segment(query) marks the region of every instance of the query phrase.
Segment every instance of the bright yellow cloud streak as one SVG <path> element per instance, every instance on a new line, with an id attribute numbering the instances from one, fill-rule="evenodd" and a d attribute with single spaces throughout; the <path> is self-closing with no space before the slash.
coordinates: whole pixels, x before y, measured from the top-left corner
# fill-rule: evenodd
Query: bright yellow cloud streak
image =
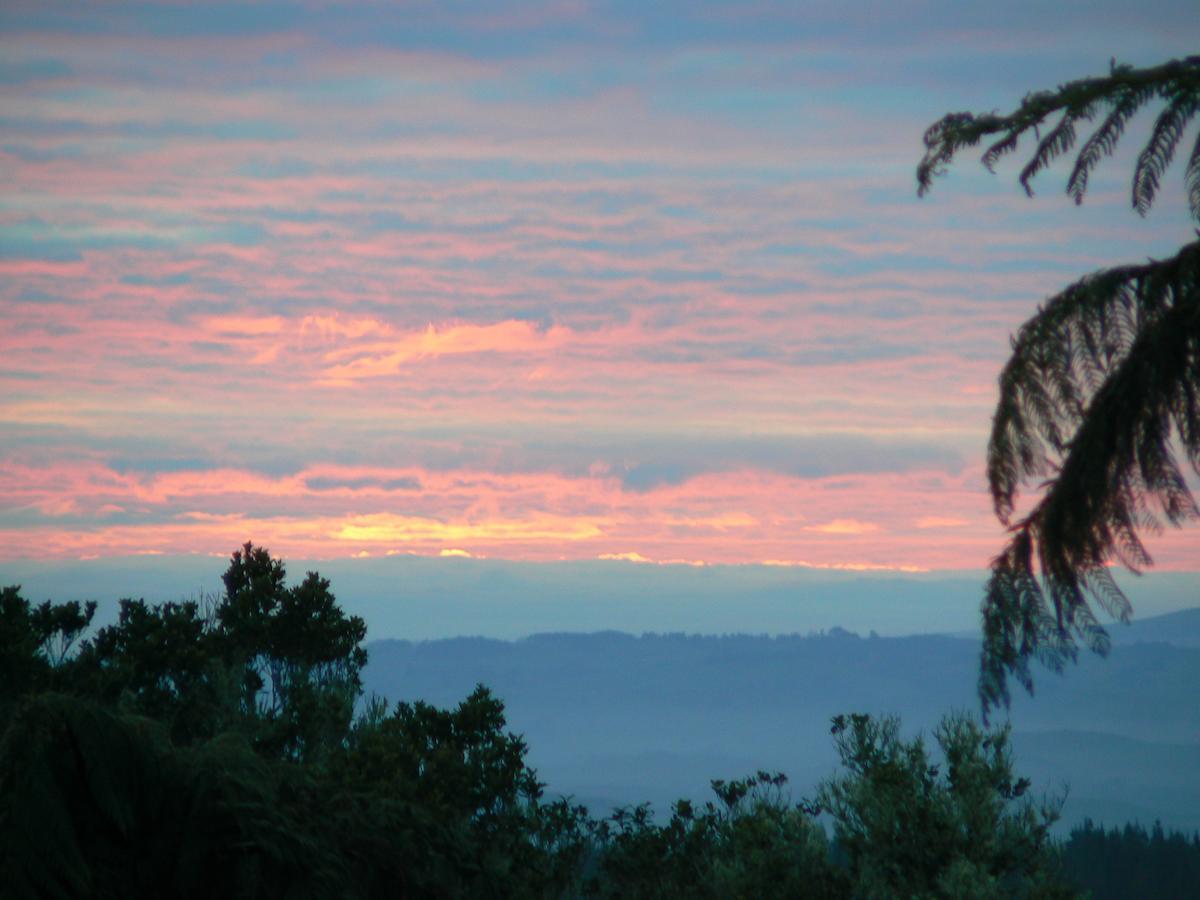
<path id="1" fill-rule="evenodd" d="M 877 571 L 895 571 L 909 573 L 918 573 L 931 571 L 928 567 L 906 564 L 882 564 L 859 562 L 831 563 L 822 563 L 799 560 L 766 559 L 761 561 L 759 565 L 769 567 L 814 569 L 819 570 L 872 572 Z"/>
<path id="2" fill-rule="evenodd" d="M 965 526 L 970 524 L 967 520 L 955 517 L 935 516 L 927 516 L 919 519 L 915 522 L 915 526 L 919 529 L 950 528 L 955 528 Z"/>
<path id="3" fill-rule="evenodd" d="M 650 563 L 654 561 L 634 551 L 629 552 L 611 553 L 605 553 L 599 554 L 597 558 L 601 560 L 612 561 L 620 561 L 644 563 Z"/>
<path id="4" fill-rule="evenodd" d="M 593 522 L 562 517 L 541 516 L 519 520 L 497 520 L 472 523 L 443 522 L 433 519 L 380 513 L 353 517 L 329 533 L 332 538 L 343 541 L 376 543 L 401 542 L 458 544 L 476 542 L 509 541 L 577 541 L 601 537 L 604 533 Z"/>
<path id="5" fill-rule="evenodd" d="M 531 322 L 520 320 L 508 320 L 490 325 L 460 324 L 439 329 L 431 323 L 424 331 L 402 335 L 393 340 L 378 342 L 335 350 L 325 355 L 327 360 L 349 359 L 350 361 L 330 366 L 322 372 L 324 379 L 333 382 L 343 382 L 395 374 L 406 364 L 414 360 L 454 354 L 531 352 L 549 349 L 562 344 L 569 336 L 567 329 L 553 328 L 542 332 Z"/>
<path id="6" fill-rule="evenodd" d="M 878 524 L 852 519 L 835 519 L 822 525 L 810 526 L 804 529 L 808 531 L 836 535 L 859 535 L 877 532 L 879 528 Z"/>

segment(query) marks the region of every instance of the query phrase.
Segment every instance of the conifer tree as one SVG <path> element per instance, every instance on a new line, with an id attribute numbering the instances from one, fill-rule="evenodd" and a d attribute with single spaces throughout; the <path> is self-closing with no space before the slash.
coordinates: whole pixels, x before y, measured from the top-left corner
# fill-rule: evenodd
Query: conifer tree
<path id="1" fill-rule="evenodd" d="M 1046 301 L 1013 338 L 1013 353 L 1002 373 L 988 451 L 987 473 L 996 515 L 1009 530 L 1008 543 L 993 561 L 983 604 L 983 649 L 979 689 L 984 708 L 1009 703 L 1008 676 L 1033 690 L 1029 662 L 1036 657 L 1057 671 L 1076 656 L 1078 639 L 1103 654 L 1109 641 L 1091 603 L 1118 619 L 1128 620 L 1132 606 L 1109 572 L 1115 561 L 1136 573 L 1153 563 L 1141 535 L 1196 517 L 1200 511 L 1188 485 L 1186 469 L 1200 473 L 1200 241 L 1192 241 L 1170 258 L 1093 272 Z M 1032 134 L 1037 146 L 1018 176 L 1029 195 L 1034 176 L 1075 149 L 1080 133 L 1099 122 L 1078 148 L 1065 190 L 1081 204 L 1096 166 L 1114 152 L 1128 123 L 1142 110 L 1158 110 L 1150 134 L 1134 165 L 1131 206 L 1144 217 L 1158 196 L 1162 180 L 1200 107 L 1200 55 L 1142 69 L 1113 64 L 1107 76 L 1070 82 L 1055 90 L 1029 94 L 1010 115 L 951 113 L 930 127 L 924 137 L 926 152 L 916 171 L 922 196 L 961 150 L 989 141 L 981 161 L 990 171 L 1001 157 L 1016 152 L 1021 138 Z M 1200 222 L 1200 136 L 1184 163 L 1184 186 L 1191 217 Z M 1044 480 L 1029 511 L 1016 515 L 1018 493 L 1028 482 Z"/>

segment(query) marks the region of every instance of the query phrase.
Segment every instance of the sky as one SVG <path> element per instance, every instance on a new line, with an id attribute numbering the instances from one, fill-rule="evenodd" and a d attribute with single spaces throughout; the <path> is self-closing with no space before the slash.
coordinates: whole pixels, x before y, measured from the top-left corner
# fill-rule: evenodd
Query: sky
<path id="1" fill-rule="evenodd" d="M 1192 236 L 1178 166 L 1166 175 L 1162 199 L 1145 220 L 1129 210 L 1128 181 L 1135 141 L 1099 169 L 1081 210 L 1063 196 L 1063 168 L 1041 175 L 1031 200 L 1016 185 L 1017 159 L 989 175 L 968 155 L 922 200 L 914 188 L 923 130 L 948 110 L 1010 110 L 1027 91 L 1107 71 L 1111 59 L 1143 66 L 1198 50 L 1194 3 L 745 3 L 685 2 L 82 4 L 6 2 L 0 12 L 0 567 L 150 554 L 224 556 L 247 539 L 293 558 L 480 557 L 499 561 L 712 564 L 866 572 L 981 571 L 1004 543 L 982 477 L 985 445 L 1009 337 L 1044 299 L 1087 271 L 1171 253 Z M 1159 570 L 1195 569 L 1196 527 L 1149 539 Z"/>

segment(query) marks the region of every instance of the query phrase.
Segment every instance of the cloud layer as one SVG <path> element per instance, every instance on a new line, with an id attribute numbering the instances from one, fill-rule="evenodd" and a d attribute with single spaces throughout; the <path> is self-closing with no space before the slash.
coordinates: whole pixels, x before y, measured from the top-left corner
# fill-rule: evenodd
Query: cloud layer
<path id="1" fill-rule="evenodd" d="M 923 128 L 949 108 L 1006 106 L 1029 89 L 1104 70 L 1114 52 L 1136 64 L 1190 51 L 1191 4 L 1160 3 L 1153 15 L 1114 3 L 1084 24 L 1062 11 L 937 4 L 920 16 L 889 3 L 867 7 L 543 2 L 517 5 L 365 5 L 350 12 L 324 4 L 5 4 L 0 32 L 3 126 L 0 159 L 0 559 L 226 550 L 248 537 L 303 557 L 461 553 L 519 559 L 598 558 L 933 568 L 982 566 L 1002 541 L 981 483 L 982 450 L 1008 335 L 1044 297 L 1080 273 L 1114 261 L 1166 254 L 1191 234 L 1176 191 L 1144 222 L 1128 213 L 1122 159 L 1100 168 L 1084 214 L 1059 197 L 1062 173 L 1050 172 L 1036 204 L 1020 195 L 1010 171 L 994 179 L 964 163 L 927 201 L 916 201 L 912 174 Z M 1161 564 L 1189 566 L 1188 536 L 1170 534 L 1156 545 Z"/>

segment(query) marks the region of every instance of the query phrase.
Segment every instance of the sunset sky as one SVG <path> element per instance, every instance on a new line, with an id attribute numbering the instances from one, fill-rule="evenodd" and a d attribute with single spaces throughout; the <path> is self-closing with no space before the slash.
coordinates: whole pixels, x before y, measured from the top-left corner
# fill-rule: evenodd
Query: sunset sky
<path id="1" fill-rule="evenodd" d="M 1171 253 L 1192 236 L 1178 165 L 1167 173 L 1161 201 L 1145 220 L 1128 208 L 1130 161 L 1148 120 L 1134 122 L 1124 153 L 1100 167 L 1082 209 L 1064 197 L 1062 167 L 1040 177 L 1032 201 L 1016 185 L 1017 159 L 990 175 L 968 156 L 921 201 L 913 178 L 924 128 L 949 110 L 1008 110 L 1029 90 L 1106 72 L 1111 58 L 1141 66 L 1198 51 L 1196 3 L 749 3 L 677 2 L 407 3 L 69 4 L 4 2 L 0 26 L 0 561 L 228 552 L 248 538 L 295 558 L 473 555 L 512 561 L 585 560 L 793 565 L 874 570 L 982 569 L 1004 541 L 986 493 L 982 464 L 997 380 L 1013 332 L 1047 296 L 1089 270 Z M 1160 569 L 1195 569 L 1196 526 L 1148 541 Z"/>

